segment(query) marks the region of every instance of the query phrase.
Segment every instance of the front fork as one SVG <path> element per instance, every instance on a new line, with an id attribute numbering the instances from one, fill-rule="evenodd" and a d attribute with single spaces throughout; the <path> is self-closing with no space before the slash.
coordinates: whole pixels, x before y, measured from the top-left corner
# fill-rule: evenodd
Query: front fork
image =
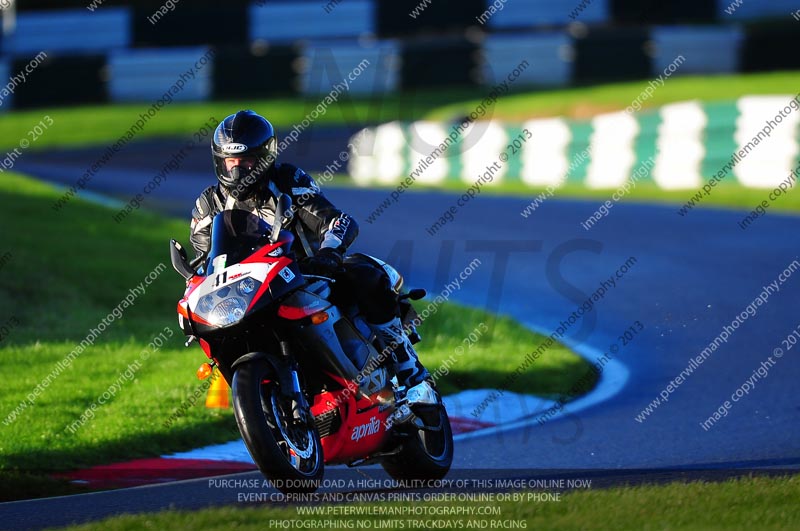
<path id="1" fill-rule="evenodd" d="M 292 415 L 295 423 L 300 425 L 307 426 L 311 425 L 310 407 L 303 392 L 299 379 L 298 366 L 297 362 L 291 355 L 290 346 L 288 341 L 280 340 L 280 347 L 282 359 L 289 371 L 290 383 L 290 387 L 288 388 L 281 386 L 284 396 L 292 401 Z"/>

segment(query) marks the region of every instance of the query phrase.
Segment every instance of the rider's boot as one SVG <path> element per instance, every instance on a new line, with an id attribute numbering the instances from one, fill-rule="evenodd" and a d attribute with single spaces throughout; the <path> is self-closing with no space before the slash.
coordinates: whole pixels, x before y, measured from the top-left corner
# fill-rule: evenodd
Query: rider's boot
<path id="1" fill-rule="evenodd" d="M 380 325 L 371 325 L 384 344 L 384 352 L 391 352 L 393 363 L 393 368 L 399 383 L 407 388 L 405 396 L 406 403 L 411 406 L 419 404 L 437 404 L 438 400 L 433 388 L 430 374 L 420 362 L 416 353 L 409 339 L 403 329 L 399 316 L 388 322 Z"/>

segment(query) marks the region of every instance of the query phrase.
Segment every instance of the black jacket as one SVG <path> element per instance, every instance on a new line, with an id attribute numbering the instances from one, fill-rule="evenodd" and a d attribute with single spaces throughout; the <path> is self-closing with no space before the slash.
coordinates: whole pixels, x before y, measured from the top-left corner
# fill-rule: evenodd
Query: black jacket
<path id="1" fill-rule="evenodd" d="M 252 196 L 244 200 L 233 200 L 231 208 L 253 212 L 268 223 L 273 224 L 277 197 L 281 192 L 291 196 L 294 215 L 289 227 L 295 236 L 294 250 L 300 258 L 315 253 L 319 248 L 330 247 L 344 253 L 358 234 L 358 226 L 355 220 L 335 207 L 322 193 L 312 177 L 296 166 L 276 163 L 269 171 L 267 180 L 262 182 Z M 210 248 L 211 224 L 215 215 L 224 209 L 229 197 L 227 190 L 218 184 L 205 189 L 196 201 L 192 216 L 190 241 L 198 255 L 207 253 Z M 308 243 L 309 249 L 304 248 L 303 239 Z"/>

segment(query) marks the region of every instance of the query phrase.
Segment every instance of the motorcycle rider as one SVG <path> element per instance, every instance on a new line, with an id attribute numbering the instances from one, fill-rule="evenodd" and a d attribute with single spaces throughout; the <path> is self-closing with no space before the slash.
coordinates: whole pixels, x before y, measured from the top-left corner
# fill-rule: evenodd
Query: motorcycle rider
<path id="1" fill-rule="evenodd" d="M 277 162 L 277 136 L 270 122 L 252 110 L 242 110 L 225 118 L 215 129 L 211 142 L 212 159 L 218 184 L 205 189 L 197 199 L 192 214 L 190 242 L 199 256 L 210 252 L 212 218 L 224 209 L 239 209 L 253 213 L 273 225 L 277 198 L 283 192 L 292 199 L 292 215 L 287 227 L 295 236 L 293 250 L 299 259 L 300 269 L 305 273 L 335 278 L 334 291 L 337 297 L 348 297 L 357 304 L 364 317 L 383 344 L 383 352 L 391 353 L 394 371 L 400 384 L 407 388 L 406 398 L 409 404 L 436 402 L 429 374 L 420 362 L 401 324 L 397 294 L 385 270 L 376 262 L 363 255 L 344 256 L 358 234 L 358 225 L 354 219 L 335 207 L 322 193 L 312 177 L 294 165 Z"/>

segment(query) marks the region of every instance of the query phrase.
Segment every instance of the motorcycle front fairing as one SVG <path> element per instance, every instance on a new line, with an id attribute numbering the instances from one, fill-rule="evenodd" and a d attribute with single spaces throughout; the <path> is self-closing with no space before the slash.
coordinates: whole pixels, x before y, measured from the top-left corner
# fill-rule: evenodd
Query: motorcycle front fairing
<path id="1" fill-rule="evenodd" d="M 187 315 L 200 335 L 236 326 L 252 314 L 257 312 L 305 282 L 290 251 L 293 240 L 292 234 L 282 230 L 278 241 L 273 243 L 268 239 L 272 228 L 264 220 L 250 212 L 242 210 L 225 210 L 215 216 L 212 225 L 212 244 L 205 266 L 202 280 L 198 283 L 191 283 L 185 297 Z"/>

